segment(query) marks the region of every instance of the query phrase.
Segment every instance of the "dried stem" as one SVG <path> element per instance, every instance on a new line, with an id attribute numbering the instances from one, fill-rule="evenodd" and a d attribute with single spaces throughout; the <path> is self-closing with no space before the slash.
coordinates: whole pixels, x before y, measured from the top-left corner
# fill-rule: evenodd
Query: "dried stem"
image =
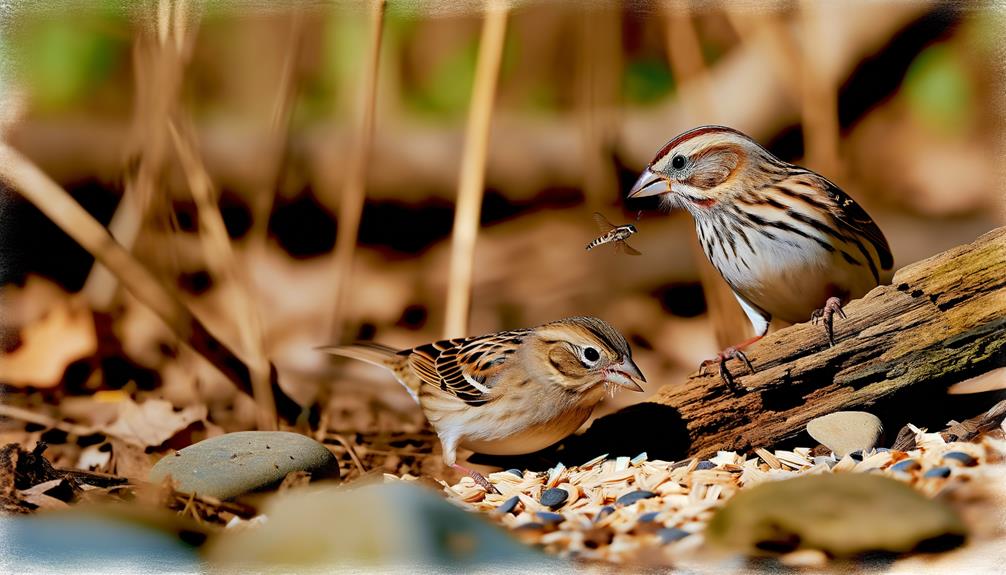
<path id="1" fill-rule="evenodd" d="M 230 314 L 238 324 L 241 346 L 248 360 L 254 397 L 258 406 L 258 428 L 272 430 L 276 428 L 275 404 L 269 385 L 269 364 L 264 347 L 262 322 L 256 304 L 248 289 L 249 279 L 240 271 L 222 215 L 218 208 L 212 182 L 192 143 L 191 130 L 186 130 L 186 136 L 182 136 L 174 123 L 169 121 L 170 132 L 198 212 L 202 243 L 210 271 L 234 291 L 234 308 Z"/>
<path id="2" fill-rule="evenodd" d="M 492 1 L 488 5 L 483 23 L 475 77 L 465 136 L 465 145 L 459 179 L 457 204 L 453 228 L 446 315 L 444 330 L 445 338 L 466 335 L 470 308 L 474 253 L 480 217 L 491 116 L 505 37 L 508 8 L 504 3 Z"/>
<path id="3" fill-rule="evenodd" d="M 682 97 L 682 101 L 694 125 L 716 122 L 717 112 L 713 104 L 712 87 L 707 67 L 703 59 L 698 37 L 687 4 L 676 4 L 665 9 L 667 47 L 669 60 Z M 692 256 L 696 263 L 718 345 L 723 348 L 747 339 L 751 330 L 748 321 L 729 287 L 708 260 L 694 235 L 690 235 L 689 245 Z M 695 88 L 684 89 L 685 84 L 692 84 Z"/>
<path id="4" fill-rule="evenodd" d="M 614 199 L 619 194 L 617 176 L 610 160 L 608 147 L 613 145 L 617 124 L 614 117 L 620 88 L 621 48 L 621 15 L 619 10 L 600 6 L 588 6 L 584 11 L 580 28 L 578 77 L 580 102 L 579 111 L 584 151 L 582 163 L 583 182 L 582 186 L 588 207 L 592 212 Z M 610 201 L 604 202 L 606 195 Z"/>
<path id="5" fill-rule="evenodd" d="M 19 192 L 113 273 L 126 289 L 158 315 L 180 340 L 209 362 L 246 394 L 253 395 L 250 372 L 245 363 L 229 348 L 215 337 L 189 311 L 177 296 L 159 282 L 156 277 L 111 236 L 106 229 L 85 210 L 61 187 L 21 154 L 6 144 L 0 144 L 0 180 Z M 279 414 L 289 421 L 295 420 L 301 413 L 300 407 L 276 383 L 275 370 L 270 370 L 270 382 Z"/>
<path id="6" fill-rule="evenodd" d="M 341 196 L 338 217 L 338 231 L 336 240 L 333 291 L 334 310 L 331 314 L 329 333 L 332 341 L 337 342 L 341 339 L 346 303 L 348 299 L 354 256 L 365 197 L 365 180 L 373 139 L 380 52 L 385 4 L 385 0 L 373 0 L 370 5 L 370 38 L 364 72 L 365 76 L 360 95 L 360 120 L 356 127 L 355 142 Z"/>
<path id="7" fill-rule="evenodd" d="M 805 163 L 811 168 L 833 179 L 840 179 L 841 164 L 838 151 L 839 132 L 837 99 L 838 95 L 837 72 L 832 53 L 834 44 L 833 27 L 829 24 L 828 19 L 832 7 L 805 0 L 800 4 L 803 56 L 801 69 L 803 129 L 805 148 Z"/>

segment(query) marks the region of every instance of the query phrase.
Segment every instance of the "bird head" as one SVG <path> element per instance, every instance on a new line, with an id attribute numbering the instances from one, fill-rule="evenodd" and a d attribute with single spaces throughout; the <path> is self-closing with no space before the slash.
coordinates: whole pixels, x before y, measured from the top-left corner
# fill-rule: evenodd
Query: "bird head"
<path id="1" fill-rule="evenodd" d="M 683 207 L 694 215 L 698 215 L 729 199 L 732 194 L 743 189 L 750 169 L 760 163 L 749 161 L 755 155 L 769 154 L 762 147 L 745 135 L 733 129 L 720 126 L 702 126 L 683 133 L 668 142 L 644 171 L 628 194 L 629 199 L 660 195 L 667 207 Z"/>
<path id="2" fill-rule="evenodd" d="M 541 363 L 549 373 L 550 379 L 570 391 L 584 393 L 596 389 L 602 389 L 611 393 L 620 388 L 643 392 L 640 382 L 646 382 L 645 378 L 633 361 L 630 348 L 624 337 L 608 323 L 594 317 L 575 317 L 561 320 L 541 326 L 535 330 L 537 340 L 540 345 L 535 346 L 540 354 L 544 356 Z"/>

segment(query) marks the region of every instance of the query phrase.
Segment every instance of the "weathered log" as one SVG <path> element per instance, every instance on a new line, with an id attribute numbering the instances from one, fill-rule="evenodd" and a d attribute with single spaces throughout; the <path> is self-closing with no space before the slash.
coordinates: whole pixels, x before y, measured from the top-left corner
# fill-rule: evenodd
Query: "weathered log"
<path id="1" fill-rule="evenodd" d="M 865 408 L 907 396 L 939 398 L 947 386 L 1006 364 L 1006 226 L 987 233 L 969 245 L 961 246 L 898 270 L 891 285 L 880 286 L 846 306 L 847 319 L 836 318 L 836 345 L 830 348 L 821 326 L 800 323 L 770 334 L 747 351 L 756 371 L 749 374 L 733 361 L 729 366 L 736 374 L 737 390 L 727 387 L 716 372 L 691 376 L 687 383 L 666 385 L 650 401 L 673 409 L 682 420 L 673 424 L 687 433 L 687 450 L 699 458 L 723 449 L 743 451 L 753 447 L 773 445 L 802 433 L 810 419 L 839 410 Z M 940 410 L 939 400 L 920 402 L 927 409 Z"/>

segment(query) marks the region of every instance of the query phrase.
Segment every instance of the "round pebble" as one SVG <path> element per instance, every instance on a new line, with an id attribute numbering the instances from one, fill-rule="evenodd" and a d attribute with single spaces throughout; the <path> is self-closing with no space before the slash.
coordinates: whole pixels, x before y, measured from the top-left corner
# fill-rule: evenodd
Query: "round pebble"
<path id="1" fill-rule="evenodd" d="M 562 514 L 558 513 L 540 511 L 535 514 L 537 518 L 545 524 L 556 523 L 560 523 L 566 519 Z"/>
<path id="2" fill-rule="evenodd" d="M 680 528 L 674 527 L 669 528 L 662 528 L 657 533 L 662 543 L 665 544 L 677 541 L 691 535 L 691 533 Z"/>
<path id="3" fill-rule="evenodd" d="M 569 495 L 566 490 L 559 488 L 550 488 L 543 492 L 540 500 L 541 504 L 554 510 L 562 506 L 567 500 Z"/>
<path id="4" fill-rule="evenodd" d="M 620 505 L 625 506 L 630 505 L 638 501 L 654 497 L 656 494 L 652 492 L 643 490 L 639 490 L 637 491 L 631 492 L 621 496 L 616 501 L 616 505 Z"/>
<path id="5" fill-rule="evenodd" d="M 905 459 L 891 466 L 890 468 L 892 471 L 903 472 L 909 472 L 920 468 L 922 466 L 916 460 L 912 459 Z"/>
<path id="6" fill-rule="evenodd" d="M 519 502 L 519 496 L 513 496 L 505 501 L 496 508 L 496 512 L 502 515 L 512 512 L 516 507 Z"/>
<path id="7" fill-rule="evenodd" d="M 506 473 L 509 473 L 519 478 L 523 478 L 523 473 L 521 470 L 514 468 L 506 470 Z"/>
<path id="8" fill-rule="evenodd" d="M 311 438 L 297 433 L 277 431 L 246 431 L 225 434 L 196 443 L 158 461 L 149 472 L 149 480 L 158 485 L 170 474 L 180 491 L 226 499 L 277 484 L 288 474 L 295 471 L 307 471 L 316 479 L 339 477 L 338 460 L 325 446 Z"/>
<path id="9" fill-rule="evenodd" d="M 874 447 L 882 434 L 883 428 L 880 419 L 870 413 L 859 411 L 841 411 L 818 417 L 810 421 L 807 426 L 807 432 L 816 440 L 830 449 L 839 458 L 858 450 L 868 450 Z"/>
<path id="10" fill-rule="evenodd" d="M 716 464 L 707 460 L 703 460 L 696 466 L 696 470 L 707 470 L 716 468 Z"/>
<path id="11" fill-rule="evenodd" d="M 949 467 L 937 467 L 929 470 L 924 473 L 923 477 L 928 478 L 945 478 L 950 476 L 951 472 Z"/>
<path id="12" fill-rule="evenodd" d="M 952 451 L 944 454 L 942 459 L 958 462 L 965 466 L 973 466 L 977 464 L 976 458 L 966 453 L 958 451 Z"/>

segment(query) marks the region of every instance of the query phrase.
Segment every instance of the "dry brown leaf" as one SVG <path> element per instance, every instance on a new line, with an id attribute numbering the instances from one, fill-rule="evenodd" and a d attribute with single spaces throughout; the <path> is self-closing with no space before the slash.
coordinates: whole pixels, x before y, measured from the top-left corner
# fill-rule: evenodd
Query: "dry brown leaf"
<path id="1" fill-rule="evenodd" d="M 193 423 L 204 420 L 207 414 L 207 409 L 205 405 L 188 406 L 180 411 L 176 411 L 168 401 L 154 399 L 148 400 L 139 405 L 128 398 L 121 403 L 118 419 L 103 431 L 126 442 L 143 448 L 160 445 Z"/>
<path id="2" fill-rule="evenodd" d="M 74 361 L 95 354 L 97 347 L 95 330 L 91 312 L 86 308 L 75 306 L 70 302 L 61 302 L 39 320 L 25 326 L 21 334 L 22 345 L 11 353 L 0 355 L 0 381 L 16 387 L 32 386 L 42 388 L 50 388 L 59 384 L 67 366 Z"/>

